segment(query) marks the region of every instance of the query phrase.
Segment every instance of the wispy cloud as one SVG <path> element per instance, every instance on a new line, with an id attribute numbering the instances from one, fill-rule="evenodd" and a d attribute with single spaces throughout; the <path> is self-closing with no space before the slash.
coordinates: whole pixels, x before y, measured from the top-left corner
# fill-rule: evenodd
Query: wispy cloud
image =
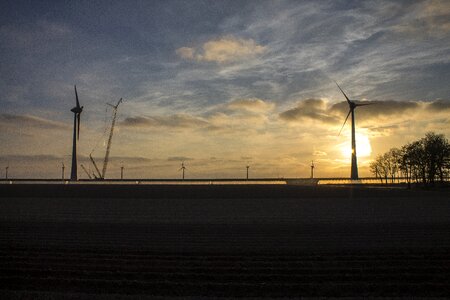
<path id="1" fill-rule="evenodd" d="M 4 114 L 0 114 L 0 126 L 5 127 L 12 128 L 16 128 L 19 130 L 23 130 L 25 127 L 28 130 L 42 129 L 51 130 L 55 130 L 66 129 L 70 128 L 70 125 L 60 122 L 42 118 L 36 116 L 25 114 L 26 115 Z"/>
<path id="2" fill-rule="evenodd" d="M 273 109 L 275 105 L 274 104 L 264 100 L 255 98 L 251 98 L 249 99 L 239 99 L 233 100 L 224 105 L 227 109 L 235 111 L 242 110 L 250 112 L 262 113 L 267 112 Z"/>
<path id="3" fill-rule="evenodd" d="M 37 50 L 36 47 L 42 45 L 42 41 L 49 43 L 59 42 L 63 39 L 66 39 L 72 32 L 70 28 L 66 24 L 57 22 L 52 22 L 44 20 L 40 20 L 35 24 L 24 23 L 22 24 L 7 24 L 0 26 L 0 37 L 3 42 L 5 47 L 32 51 L 42 51 L 45 47 L 39 47 Z M 33 47 L 30 49 L 27 47 Z"/>
<path id="4" fill-rule="evenodd" d="M 156 128 L 160 127 L 181 128 L 198 128 L 207 126 L 208 122 L 200 117 L 196 117 L 185 114 L 175 114 L 177 115 L 159 116 L 135 117 L 129 117 L 124 120 L 121 124 L 128 127 L 139 127 Z"/>
<path id="5" fill-rule="evenodd" d="M 193 158 L 182 156 L 171 156 L 173 157 L 169 157 L 168 156 L 167 161 L 191 161 L 195 159 Z"/>
<path id="6" fill-rule="evenodd" d="M 450 32 L 450 2 L 443 0 L 428 0 L 417 3 L 402 20 L 398 25 L 394 26 L 394 30 L 400 33 L 406 34 L 414 38 L 438 37 L 442 37 Z"/>

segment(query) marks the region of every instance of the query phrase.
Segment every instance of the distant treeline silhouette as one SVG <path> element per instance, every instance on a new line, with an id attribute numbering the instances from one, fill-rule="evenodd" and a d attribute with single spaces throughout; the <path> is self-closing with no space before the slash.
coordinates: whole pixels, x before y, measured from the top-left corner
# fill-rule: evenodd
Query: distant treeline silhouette
<path id="1" fill-rule="evenodd" d="M 390 182 L 393 183 L 401 177 L 405 178 L 409 186 L 413 182 L 418 184 L 422 184 L 426 186 L 430 185 L 434 185 L 436 181 L 443 182 L 448 178 L 450 171 L 450 144 L 443 134 L 437 134 L 433 132 L 429 132 L 423 138 L 405 145 L 400 148 L 392 148 L 387 152 L 376 157 L 375 161 L 371 163 L 370 168 L 371 172 L 378 178 L 386 183 Z"/>

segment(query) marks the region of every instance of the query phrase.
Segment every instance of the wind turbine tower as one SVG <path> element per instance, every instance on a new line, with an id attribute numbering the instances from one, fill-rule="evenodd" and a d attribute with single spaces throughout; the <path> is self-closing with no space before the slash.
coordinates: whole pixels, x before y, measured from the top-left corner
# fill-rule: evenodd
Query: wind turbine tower
<path id="1" fill-rule="evenodd" d="M 350 179 L 353 180 L 358 180 L 358 176 L 357 157 L 356 151 L 355 128 L 355 118 L 354 111 L 356 107 L 369 105 L 374 103 L 359 103 L 353 102 L 356 100 L 350 100 L 347 96 L 343 91 L 339 85 L 335 82 L 338 87 L 346 99 L 347 102 L 349 106 L 349 111 L 339 133 L 340 136 L 340 134 L 350 114 L 351 114 L 352 118 L 351 141 L 352 152 L 351 153 L 351 175 Z"/>
<path id="2" fill-rule="evenodd" d="M 185 178 L 185 172 L 186 166 L 185 168 L 184 162 L 182 162 L 181 167 L 179 170 L 179 171 L 182 170 L 182 180 L 186 179 Z"/>
<path id="3" fill-rule="evenodd" d="M 122 163 L 121 168 L 121 180 L 123 180 L 123 175 L 124 167 Z"/>
<path id="4" fill-rule="evenodd" d="M 5 171 L 5 179 L 8 180 L 8 172 L 9 166 L 6 166 Z"/>
<path id="5" fill-rule="evenodd" d="M 246 169 L 246 178 L 248 181 L 249 177 L 249 170 L 250 166 L 251 165 L 247 164 Z"/>
<path id="6" fill-rule="evenodd" d="M 315 162 L 311 161 L 311 179 L 315 178 L 314 177 L 314 167 L 315 169 L 314 163 Z"/>
<path id="7" fill-rule="evenodd" d="M 74 87 L 75 91 L 76 101 L 76 106 L 70 110 L 74 113 L 74 118 L 73 139 L 72 159 L 71 174 L 71 180 L 74 181 L 78 180 L 77 175 L 77 140 L 79 140 L 80 124 L 80 117 L 81 113 L 83 110 L 83 106 L 80 106 L 78 97 L 77 93 L 76 84 Z"/>
<path id="8" fill-rule="evenodd" d="M 63 182 L 65 178 L 65 166 L 63 161 L 62 163 L 62 178 Z"/>

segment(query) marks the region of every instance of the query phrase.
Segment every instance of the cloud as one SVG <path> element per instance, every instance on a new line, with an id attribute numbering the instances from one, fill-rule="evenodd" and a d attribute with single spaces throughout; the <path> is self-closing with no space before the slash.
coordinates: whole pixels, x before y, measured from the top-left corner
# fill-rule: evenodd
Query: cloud
<path id="1" fill-rule="evenodd" d="M 254 112 L 258 113 L 259 112 L 265 112 L 269 111 L 273 109 L 275 105 L 272 103 L 256 98 L 252 98 L 248 99 L 238 99 L 227 103 L 225 107 L 230 110 L 234 111 L 238 110 L 242 110 L 250 112 Z"/>
<path id="2" fill-rule="evenodd" d="M 384 101 L 364 101 L 364 103 L 369 103 L 373 105 L 356 108 L 356 113 L 360 119 L 367 120 L 375 119 L 380 117 L 397 116 L 401 115 L 411 110 L 415 110 L 420 108 L 422 103 L 418 101 L 403 101 L 388 100 Z M 331 112 L 338 112 L 343 115 L 348 113 L 349 108 L 347 102 L 340 102 L 331 106 L 330 109 Z"/>
<path id="3" fill-rule="evenodd" d="M 33 129 L 49 129 L 51 130 L 66 129 L 70 128 L 70 125 L 60 122 L 50 120 L 26 114 L 25 115 L 7 114 L 0 114 L 0 126 L 24 129 L 22 128 Z"/>
<path id="4" fill-rule="evenodd" d="M 281 119 L 290 122 L 299 122 L 306 119 L 316 120 L 325 123 L 336 123 L 338 119 L 337 120 L 336 116 L 331 115 L 326 102 L 322 99 L 305 99 L 307 100 L 300 101 L 296 107 L 283 112 L 279 115 Z"/>
<path id="5" fill-rule="evenodd" d="M 405 101 L 387 100 L 385 101 L 364 101 L 364 103 L 369 103 L 373 105 L 370 105 L 356 108 L 355 113 L 359 124 L 366 124 L 375 120 L 384 120 L 388 119 L 394 122 L 398 122 L 410 117 L 412 113 L 420 115 L 427 112 L 435 112 L 444 111 L 450 109 L 450 101 L 446 100 L 438 100 L 430 102 L 416 101 Z M 327 124 L 337 124 L 342 123 L 349 110 L 347 102 L 340 102 L 333 104 L 329 104 L 325 101 L 321 99 L 306 99 L 298 103 L 296 107 L 287 110 L 279 114 L 280 119 L 289 122 L 296 123 L 300 123 L 305 120 L 313 120 Z M 381 130 L 385 130 L 387 128 L 376 126 Z"/>
<path id="6" fill-rule="evenodd" d="M 144 157 L 134 156 L 110 156 L 109 159 L 111 161 L 122 162 L 131 163 L 129 164 L 136 163 L 147 163 L 152 161 L 152 159 Z"/>
<path id="7" fill-rule="evenodd" d="M 394 31 L 406 34 L 415 37 L 420 37 L 421 38 L 427 36 L 437 37 L 446 35 L 450 30 L 450 2 L 443 0 L 428 0 L 417 4 L 409 14 L 408 13 L 402 22 L 394 27 Z"/>
<path id="8" fill-rule="evenodd" d="M 438 111 L 449 110 L 450 108 L 450 100 L 437 100 L 430 103 L 429 102 L 428 109 L 434 111 Z"/>
<path id="9" fill-rule="evenodd" d="M 239 99 L 216 105 L 205 112 L 197 114 L 176 114 L 152 116 L 139 116 L 126 118 L 121 124 L 126 127 L 141 128 L 159 128 L 163 127 L 167 128 L 202 129 L 209 131 L 226 130 L 226 131 L 245 130 L 250 130 L 263 124 L 267 121 L 268 113 L 275 108 L 275 104 L 256 98 L 249 98 L 247 99 Z"/>
<path id="10" fill-rule="evenodd" d="M 193 158 L 181 156 L 176 156 L 172 157 L 168 157 L 167 161 L 191 161 L 195 159 Z"/>
<path id="11" fill-rule="evenodd" d="M 139 127 L 156 128 L 160 127 L 181 128 L 199 128 L 208 126 L 209 124 L 207 121 L 201 118 L 185 114 L 174 114 L 176 115 L 158 116 L 136 117 L 129 117 L 124 120 L 121 124 L 128 127 Z"/>
<path id="12" fill-rule="evenodd" d="M 194 52 L 196 51 L 192 48 L 186 47 L 182 47 L 178 49 L 177 48 L 176 52 L 181 58 L 188 59 L 195 59 Z"/>
<path id="13" fill-rule="evenodd" d="M 70 28 L 66 25 L 61 23 L 45 21 L 39 21 L 33 24 L 28 24 L 26 23 L 18 25 L 19 24 L 13 25 L 9 24 L 0 26 L 0 38 L 4 41 L 4 46 L 9 47 L 23 49 L 30 47 L 35 47 L 43 42 L 48 43 L 53 42 L 67 38 L 72 32 Z"/>
<path id="14" fill-rule="evenodd" d="M 327 156 L 327 153 L 323 151 L 317 150 L 316 149 L 313 153 L 313 156 Z"/>
<path id="15" fill-rule="evenodd" d="M 58 161 L 62 159 L 62 157 L 53 155 L 44 154 L 42 155 L 1 155 L 0 158 L 0 163 L 10 162 L 19 163 L 41 162 Z"/>
<path id="16" fill-rule="evenodd" d="M 190 60 L 224 63 L 241 60 L 247 58 L 260 54 L 266 51 L 266 47 L 259 45 L 252 39 L 245 39 L 233 37 L 231 34 L 218 39 L 205 42 L 202 46 L 197 48 L 183 47 L 176 50 L 176 53 L 182 58 Z"/>

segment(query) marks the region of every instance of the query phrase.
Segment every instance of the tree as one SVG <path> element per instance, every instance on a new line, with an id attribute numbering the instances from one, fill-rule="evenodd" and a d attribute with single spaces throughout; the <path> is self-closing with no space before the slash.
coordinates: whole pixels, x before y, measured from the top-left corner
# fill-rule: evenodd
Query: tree
<path id="1" fill-rule="evenodd" d="M 370 168 L 371 172 L 375 174 L 375 176 L 380 178 L 380 179 L 382 183 L 384 178 L 386 184 L 388 183 L 389 171 L 389 167 L 387 159 L 386 160 L 387 155 L 385 154 L 383 155 L 378 155 L 374 161 L 370 164 Z"/>
<path id="2" fill-rule="evenodd" d="M 407 144 L 400 149 L 394 148 L 383 154 L 378 156 L 370 165 L 370 170 L 377 178 L 384 179 L 387 185 L 389 177 L 391 179 L 391 183 L 395 182 L 395 178 L 399 178 L 400 170 L 406 179 L 409 186 L 412 182 L 421 183 L 424 185 L 434 185 L 436 180 L 443 182 L 448 177 L 450 170 L 450 144 L 443 134 L 437 134 L 429 131 L 425 137 Z"/>
<path id="3" fill-rule="evenodd" d="M 425 138 L 423 138 L 423 144 L 425 153 L 426 161 L 425 163 L 427 171 L 428 183 L 434 184 L 437 175 L 442 183 L 444 179 L 446 161 L 448 161 L 450 153 L 450 146 L 447 139 L 445 138 L 443 134 L 436 134 L 431 132 L 426 134 Z"/>

